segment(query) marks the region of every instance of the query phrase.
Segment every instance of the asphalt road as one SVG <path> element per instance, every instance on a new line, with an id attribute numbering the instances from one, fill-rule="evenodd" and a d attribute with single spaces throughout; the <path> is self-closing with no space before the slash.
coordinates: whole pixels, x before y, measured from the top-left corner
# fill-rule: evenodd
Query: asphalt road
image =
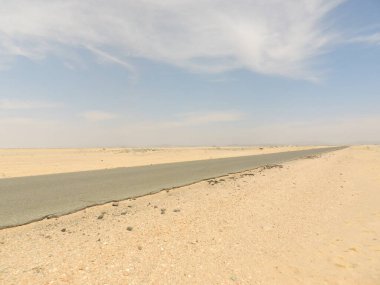
<path id="1" fill-rule="evenodd" d="M 145 195 L 167 189 L 181 186 L 204 180 L 251 169 L 270 164 L 275 164 L 308 156 L 341 149 L 344 147 L 332 147 L 316 149 L 248 156 L 164 164 L 104 170 L 87 171 L 72 173 L 56 174 L 4 179 L 0 179 L 0 229 L 24 224 L 39 220 L 51 215 L 58 216 L 70 213 L 91 206 Z"/>

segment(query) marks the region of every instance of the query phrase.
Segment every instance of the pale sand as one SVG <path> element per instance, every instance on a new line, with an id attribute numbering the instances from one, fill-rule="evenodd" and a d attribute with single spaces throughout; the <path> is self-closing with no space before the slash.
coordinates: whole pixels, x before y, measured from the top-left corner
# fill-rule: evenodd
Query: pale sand
<path id="1" fill-rule="evenodd" d="M 217 179 L 218 183 L 201 182 L 188 186 L 120 203 L 117 207 L 110 204 L 95 207 L 66 216 L 0 231 L 0 284 L 270 284 L 380 284 L 380 147 L 360 146 L 325 154 L 319 158 L 298 160 L 284 164 L 283 168 L 259 169 Z M 105 211 L 103 219 L 97 218 Z M 162 215 L 160 209 L 167 209 Z"/>
<path id="2" fill-rule="evenodd" d="M 261 149 L 258 147 L 220 147 L 186 148 L 110 148 L 76 149 L 0 149 L 0 179 L 5 178 L 46 174 L 72 172 L 101 169 L 137 166 L 153 164 L 198 160 L 228 157 L 252 155 L 305 149 L 316 148 L 314 147 L 289 146 L 287 147 L 264 147 Z"/>

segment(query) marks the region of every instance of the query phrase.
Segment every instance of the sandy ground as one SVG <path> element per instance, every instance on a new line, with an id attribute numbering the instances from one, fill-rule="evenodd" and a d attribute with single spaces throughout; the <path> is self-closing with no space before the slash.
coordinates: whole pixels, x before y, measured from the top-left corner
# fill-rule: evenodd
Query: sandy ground
<path id="1" fill-rule="evenodd" d="M 380 146 L 359 146 L 326 154 L 320 157 L 289 162 L 280 167 L 253 170 L 191 185 L 132 200 L 90 208 L 67 216 L 0 231 L 0 284 L 271 284 L 380 284 Z"/>
<path id="2" fill-rule="evenodd" d="M 76 149 L 0 149 L 0 179 L 5 178 L 46 174 L 72 172 L 91 170 L 154 164 L 207 159 L 261 154 L 315 148 L 313 147 L 290 146 L 286 147 L 215 147 L 193 148 L 110 148 Z"/>

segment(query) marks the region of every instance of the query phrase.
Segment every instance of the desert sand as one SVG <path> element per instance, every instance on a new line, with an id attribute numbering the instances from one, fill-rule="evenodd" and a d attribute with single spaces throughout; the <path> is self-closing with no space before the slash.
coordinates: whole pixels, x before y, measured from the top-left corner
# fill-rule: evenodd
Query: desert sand
<path id="1" fill-rule="evenodd" d="M 288 162 L 280 166 L 257 169 L 227 176 L 135 199 L 93 207 L 73 214 L 0 231 L 0 284 L 380 284 L 380 146 L 356 146 L 317 157 Z"/>
<path id="2" fill-rule="evenodd" d="M 6 178 L 47 174 L 72 172 L 123 167 L 127 167 L 154 164 L 208 159 L 241 156 L 261 154 L 315 148 L 316 146 L 283 146 L 279 147 L 208 147 L 186 148 L 94 148 L 90 149 L 86 148 L 82 149 L 0 149 L 0 178 Z"/>

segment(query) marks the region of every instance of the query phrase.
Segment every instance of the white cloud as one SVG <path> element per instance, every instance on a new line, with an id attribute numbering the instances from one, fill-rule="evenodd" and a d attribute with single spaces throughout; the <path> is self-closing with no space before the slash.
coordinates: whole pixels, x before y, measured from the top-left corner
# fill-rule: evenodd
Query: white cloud
<path id="1" fill-rule="evenodd" d="M 271 124 L 261 121 L 247 120 L 245 124 L 215 124 L 211 126 L 202 124 L 196 125 L 169 125 L 165 122 L 152 121 L 148 122 L 123 120 L 118 124 L 90 124 L 76 120 L 68 121 L 46 120 L 25 117 L 13 118 L 0 118 L 0 147 L 82 147 L 105 146 L 146 146 L 169 145 L 235 145 L 282 144 L 354 144 L 365 143 L 369 144 L 380 143 L 380 115 L 352 117 L 337 119 L 330 119 L 310 121 L 299 121 Z"/>
<path id="2" fill-rule="evenodd" d="M 311 60 L 326 49 L 334 39 L 334 34 L 330 29 L 325 20 L 326 15 L 344 0 L 251 0 L 144 0 L 140 1 L 126 0 L 2 0 L 0 6 L 0 62 L 7 63 L 13 56 L 23 56 L 37 60 L 53 54 L 63 56 L 71 49 L 81 48 L 86 49 L 106 61 L 120 64 L 129 69 L 133 69 L 128 59 L 135 58 L 143 58 L 175 65 L 191 71 L 216 72 L 238 68 L 245 68 L 256 72 L 301 78 L 313 78 L 309 64 Z"/>
<path id="3" fill-rule="evenodd" d="M 95 122 L 106 121 L 114 119 L 118 117 L 116 114 L 102 111 L 94 110 L 90 111 L 87 111 L 80 114 L 81 117 L 90 122 Z"/>
<path id="4" fill-rule="evenodd" d="M 0 110 L 24 110 L 37 109 L 54 108 L 59 106 L 60 104 L 55 103 L 51 102 L 37 101 L 17 100 L 11 99 L 0 99 Z"/>
<path id="5" fill-rule="evenodd" d="M 125 68 L 129 70 L 131 72 L 135 72 L 133 65 L 132 65 L 125 60 L 120 59 L 108 53 L 98 49 L 91 47 L 87 47 L 87 49 L 94 53 L 96 55 L 98 55 L 99 59 L 102 61 L 108 62 L 120 65 Z"/>
<path id="6" fill-rule="evenodd" d="M 360 36 L 352 39 L 351 42 L 361 43 L 365 43 L 370 44 L 380 45 L 380 33 L 375 33 L 375 34 L 364 36 Z"/>
<path id="7" fill-rule="evenodd" d="M 265 144 L 277 143 L 286 144 L 352 144 L 375 143 L 380 143 L 380 116 L 376 115 L 368 116 L 355 116 L 343 118 L 318 119 L 310 121 L 290 121 L 274 124 L 264 124 L 260 126 L 253 127 L 249 133 L 251 136 L 256 138 L 257 142 Z"/>
<path id="8" fill-rule="evenodd" d="M 178 128 L 182 128 L 195 127 L 195 128 L 204 126 L 208 127 L 212 124 L 226 123 L 230 123 L 242 121 L 246 116 L 246 114 L 242 112 L 233 110 L 221 110 L 217 111 L 211 110 L 209 111 L 203 111 L 193 112 L 174 114 L 171 119 L 151 121 L 152 120 L 143 120 L 135 123 L 134 129 L 138 129 L 145 131 L 149 131 L 153 129 L 170 130 Z"/>
<path id="9" fill-rule="evenodd" d="M 240 121 L 244 118 L 244 114 L 242 112 L 234 111 L 210 111 L 208 112 L 196 112 L 186 113 L 178 115 L 179 121 L 177 122 L 181 125 L 195 125 L 211 123 L 232 122 Z"/>

